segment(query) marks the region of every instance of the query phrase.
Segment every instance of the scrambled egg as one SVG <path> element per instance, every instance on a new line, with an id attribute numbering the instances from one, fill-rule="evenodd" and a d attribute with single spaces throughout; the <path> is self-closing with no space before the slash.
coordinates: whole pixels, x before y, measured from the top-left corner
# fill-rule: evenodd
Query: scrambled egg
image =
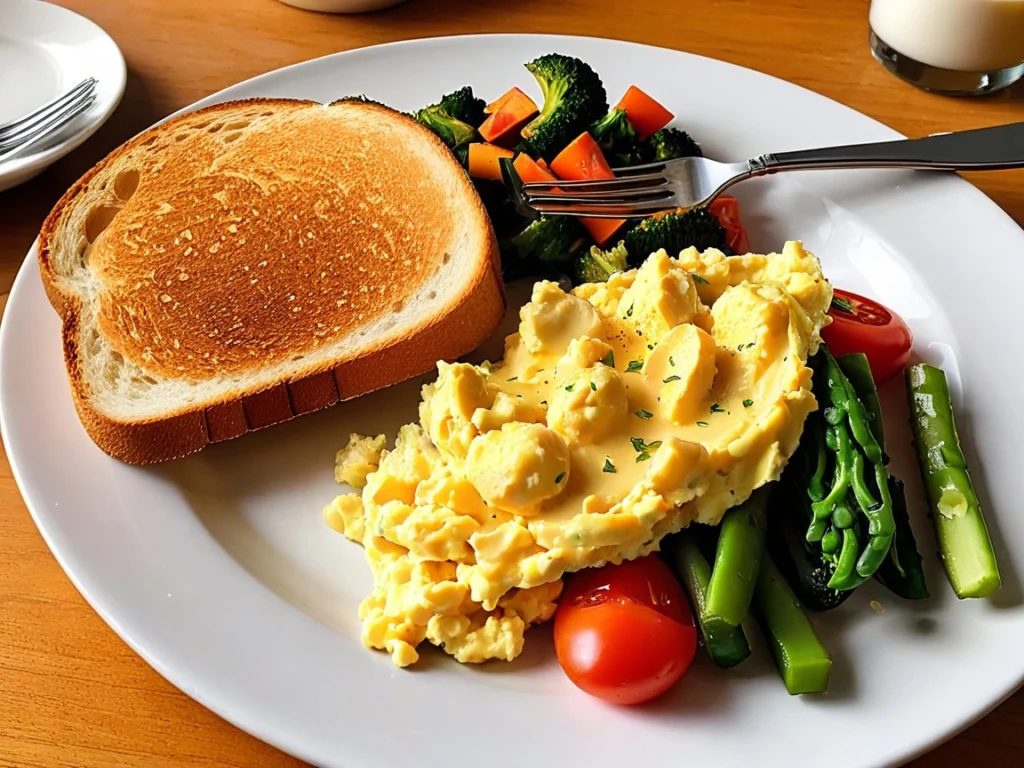
<path id="1" fill-rule="evenodd" d="M 438 363 L 438 380 L 424 387 L 419 423 L 403 426 L 393 451 L 383 450 L 384 440 L 354 435 L 340 455 L 336 477 L 362 489 L 361 495 L 341 495 L 323 511 L 328 524 L 363 546 L 374 576 L 375 590 L 359 607 L 365 645 L 388 651 L 400 667 L 417 661 L 417 646 L 425 639 L 465 662 L 515 658 L 522 650 L 525 629 L 554 615 L 563 573 L 639 557 L 657 549 L 661 538 L 694 522 L 716 524 L 727 509 L 745 500 L 755 488 L 776 479 L 796 447 L 807 415 L 816 407 L 806 360 L 817 348 L 833 292 L 815 257 L 791 241 L 780 254 L 732 256 L 690 249 L 671 259 L 663 250 L 649 257 L 642 267 L 566 293 L 554 282 L 537 282 L 531 301 L 521 309 L 519 331 L 506 339 L 504 361 L 498 364 Z"/>

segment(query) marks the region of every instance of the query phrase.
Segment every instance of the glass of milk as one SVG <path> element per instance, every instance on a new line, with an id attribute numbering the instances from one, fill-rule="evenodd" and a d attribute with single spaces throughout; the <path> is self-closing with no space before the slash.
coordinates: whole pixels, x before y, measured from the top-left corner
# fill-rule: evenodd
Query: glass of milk
<path id="1" fill-rule="evenodd" d="M 870 0 L 870 45 L 875 58 L 887 69 L 903 79 L 927 90 L 953 95 L 973 95 L 987 93 L 1006 87 L 1024 76 L 1024 0 Z"/>

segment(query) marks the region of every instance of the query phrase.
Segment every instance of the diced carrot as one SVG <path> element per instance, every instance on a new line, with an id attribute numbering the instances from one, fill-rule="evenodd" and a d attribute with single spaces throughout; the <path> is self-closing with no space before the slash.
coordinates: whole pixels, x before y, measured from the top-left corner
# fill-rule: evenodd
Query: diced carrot
<path id="1" fill-rule="evenodd" d="M 516 87 L 514 87 L 494 101 L 486 105 L 484 109 L 484 114 L 491 114 L 497 112 L 505 103 L 511 97 L 517 92 L 525 97 L 525 95 L 521 90 Z"/>
<path id="2" fill-rule="evenodd" d="M 477 142 L 468 145 L 468 170 L 471 177 L 481 179 L 502 180 L 499 159 L 504 158 L 512 158 L 514 154 L 511 150 L 506 149 L 487 143 Z"/>
<path id="3" fill-rule="evenodd" d="M 550 173 L 550 168 L 547 163 L 543 158 L 539 158 L 535 161 L 539 167 L 546 172 Z"/>
<path id="4" fill-rule="evenodd" d="M 519 153 L 513 162 L 513 166 L 520 179 L 525 183 L 538 182 L 547 182 L 556 181 L 556 177 L 534 160 L 524 153 Z"/>
<path id="5" fill-rule="evenodd" d="M 635 85 L 629 88 L 616 106 L 617 109 L 622 109 L 626 111 L 628 120 L 636 131 L 640 140 L 644 140 L 665 126 L 673 119 L 674 115 L 658 102 Z"/>
<path id="6" fill-rule="evenodd" d="M 599 146 L 588 132 L 584 132 L 572 142 L 551 161 L 550 168 L 559 179 L 568 180 L 592 180 L 613 179 L 614 175 Z M 609 219 L 580 217 L 580 221 L 588 230 L 598 245 L 604 245 L 625 222 L 625 219 Z"/>
<path id="7" fill-rule="evenodd" d="M 599 146 L 589 132 L 584 131 L 554 158 L 550 164 L 551 171 L 559 178 L 565 180 L 592 180 L 613 179 L 614 175 Z"/>
<path id="8" fill-rule="evenodd" d="M 538 113 L 539 109 L 533 100 L 518 88 L 513 88 L 499 100 L 493 103 L 497 108 L 491 112 L 479 129 L 480 134 L 486 141 L 500 145 L 511 144 L 518 140 L 520 129 Z"/>
<path id="9" fill-rule="evenodd" d="M 621 227 L 625 224 L 626 220 L 622 219 L 590 218 L 581 218 L 579 220 L 590 233 L 596 243 L 603 247 Z"/>

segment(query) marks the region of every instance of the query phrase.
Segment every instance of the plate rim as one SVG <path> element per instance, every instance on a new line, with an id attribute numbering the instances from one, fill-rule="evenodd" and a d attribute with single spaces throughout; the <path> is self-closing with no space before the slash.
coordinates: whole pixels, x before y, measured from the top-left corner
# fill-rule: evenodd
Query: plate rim
<path id="1" fill-rule="evenodd" d="M 186 682 L 191 672 L 182 667 L 175 669 L 158 653 L 148 653 L 144 639 L 140 639 L 106 606 L 100 595 L 92 595 L 77 573 L 66 565 L 66 553 L 53 543 L 54 533 L 30 496 L 26 494 L 21 462 L 8 437 L 8 418 L 3 396 L 4 387 L 0 386 L 0 434 L 16 484 L 36 526 L 54 557 L 75 588 L 118 637 L 169 683 L 203 706 L 247 733 L 289 754 L 314 764 L 321 758 L 264 717 L 243 702 L 230 700 L 232 696 Z M 906 137 L 880 121 L 841 102 L 804 86 L 756 69 L 686 51 L 638 42 L 599 36 L 520 33 L 482 33 L 421 37 L 357 47 L 298 62 L 239 81 L 178 110 L 157 121 L 153 125 L 224 100 L 227 92 L 253 83 L 265 77 L 300 69 L 312 63 L 343 57 L 356 52 L 417 45 L 425 42 L 442 44 L 468 39 L 491 38 L 524 39 L 559 41 L 588 40 L 667 52 L 755 73 L 814 96 L 872 123 L 895 139 Z M 1023 669 L 1002 688 L 999 694 L 989 705 L 960 720 L 954 728 L 915 741 L 913 746 L 887 757 L 885 766 L 901 765 L 922 755 L 951 739 L 987 715 L 1014 694 L 1024 683 Z M 5 320 L 12 301 L 35 271 L 35 256 L 38 241 L 34 241 L 16 275 L 3 314 Z M 965 193 L 978 195 L 976 204 L 988 206 L 991 212 L 1000 214 L 1018 230 L 1020 226 L 1005 210 L 974 185 L 961 178 L 956 178 L 957 187 Z M 0 351 L 6 346 L 5 341 L 13 332 L 9 323 L 0 322 Z M 103 30 L 85 17 L 79 17 L 93 25 L 109 38 Z"/>
<path id="2" fill-rule="evenodd" d="M 117 77 L 111 97 L 97 112 L 92 107 L 83 114 L 94 113 L 80 128 L 62 141 L 42 151 L 19 155 L 7 160 L 0 158 L 0 185 L 11 178 L 15 179 L 13 187 L 25 182 L 79 147 L 107 122 L 121 103 L 127 84 L 127 67 L 123 53 L 111 35 L 92 19 L 62 6 L 37 0 L 4 0 L 14 5 L 30 9 L 30 13 L 52 13 L 72 19 L 74 23 L 90 29 L 109 46 L 110 61 L 117 69 Z"/>

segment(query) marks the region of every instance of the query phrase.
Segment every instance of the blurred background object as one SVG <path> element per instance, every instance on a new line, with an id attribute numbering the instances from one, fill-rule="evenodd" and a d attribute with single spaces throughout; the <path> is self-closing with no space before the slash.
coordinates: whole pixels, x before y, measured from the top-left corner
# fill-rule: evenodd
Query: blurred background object
<path id="1" fill-rule="evenodd" d="M 924 89 L 950 95 L 978 95 L 992 92 L 1013 84 L 1024 75 L 1024 0 L 872 0 L 870 11 L 870 45 L 875 58 L 888 70 L 905 80 Z"/>

